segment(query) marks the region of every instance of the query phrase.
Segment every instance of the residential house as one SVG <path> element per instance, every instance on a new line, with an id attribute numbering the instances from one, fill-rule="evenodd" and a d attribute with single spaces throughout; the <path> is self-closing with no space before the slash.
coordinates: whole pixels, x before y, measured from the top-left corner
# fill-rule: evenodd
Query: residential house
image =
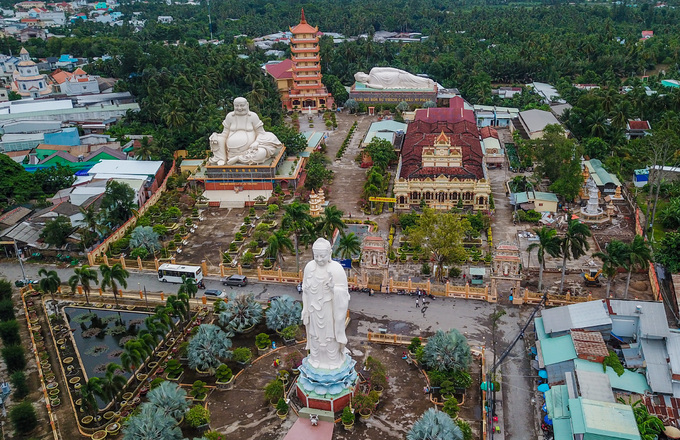
<path id="1" fill-rule="evenodd" d="M 519 116 L 519 109 L 510 107 L 486 106 L 484 105 L 473 105 L 478 127 L 509 127 L 513 119 Z"/>
<path id="2" fill-rule="evenodd" d="M 654 36 L 654 32 L 652 31 L 648 31 L 648 30 L 646 31 L 642 31 L 640 41 L 644 41 L 653 37 Z"/>
<path id="3" fill-rule="evenodd" d="M 651 128 L 649 121 L 633 120 L 628 120 L 626 127 L 626 138 L 630 140 L 631 139 L 638 139 L 642 138 L 647 135 L 650 134 Z"/>
<path id="4" fill-rule="evenodd" d="M 511 127 L 511 132 L 517 130 L 524 139 L 539 139 L 543 137 L 544 131 L 546 126 L 554 124 L 561 125 L 555 116 L 551 112 L 535 109 L 520 112 L 518 117 L 512 120 Z M 565 131 L 565 136 L 567 135 Z"/>
<path id="5" fill-rule="evenodd" d="M 35 62 L 31 60 L 28 51 L 23 47 L 20 53 L 20 60 L 17 66 L 17 70 L 13 72 L 13 81 L 11 85 L 13 91 L 24 97 L 29 97 L 34 98 L 46 96 L 52 93 L 51 85 L 48 84 L 46 76 L 40 73 Z"/>
<path id="6" fill-rule="evenodd" d="M 65 79 L 60 85 L 61 91 L 69 96 L 99 93 L 99 87 L 97 79 L 89 75 L 81 68 L 77 68 L 74 72 Z"/>
<path id="7" fill-rule="evenodd" d="M 500 142 L 499 136 L 497 130 L 488 126 L 480 128 L 480 136 L 482 140 L 482 148 L 486 165 L 499 168 L 505 163 L 505 152 L 503 147 Z"/>
<path id="8" fill-rule="evenodd" d="M 510 200 L 511 205 L 516 206 L 526 211 L 533 210 L 538 212 L 555 213 L 558 209 L 558 198 L 556 194 L 547 192 L 529 191 L 517 193 L 512 193 Z"/>
<path id="9" fill-rule="evenodd" d="M 496 89 L 492 89 L 492 95 L 496 95 L 503 99 L 509 99 L 513 97 L 518 94 L 522 93 L 522 87 L 500 87 Z"/>
<path id="10" fill-rule="evenodd" d="M 159 23 L 168 24 L 173 22 L 173 17 L 171 16 L 158 16 L 157 21 Z"/>

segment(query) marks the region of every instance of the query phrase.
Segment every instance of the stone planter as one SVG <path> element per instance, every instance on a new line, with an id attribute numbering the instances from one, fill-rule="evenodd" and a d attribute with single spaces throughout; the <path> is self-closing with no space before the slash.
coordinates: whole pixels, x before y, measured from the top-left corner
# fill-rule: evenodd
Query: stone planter
<path id="1" fill-rule="evenodd" d="M 360 417 L 364 420 L 365 420 L 369 419 L 372 413 L 372 410 L 368 409 L 362 409 L 359 413 Z"/>
<path id="2" fill-rule="evenodd" d="M 50 399 L 50 405 L 53 407 L 59 407 L 61 403 L 60 399 L 57 397 L 58 398 Z"/>
<path id="3" fill-rule="evenodd" d="M 67 365 L 72 363 L 74 359 L 72 358 L 74 357 L 68 357 L 63 360 L 63 363 Z"/>
<path id="4" fill-rule="evenodd" d="M 108 434 L 106 431 L 107 430 L 100 430 L 98 431 L 97 431 L 90 437 L 94 440 L 102 440 L 106 438 Z"/>
<path id="5" fill-rule="evenodd" d="M 375 386 L 371 388 L 379 395 L 377 396 L 381 397 L 382 395 L 384 390 L 383 387 L 379 386 Z"/>
<path id="6" fill-rule="evenodd" d="M 122 400 L 128 401 L 129 400 L 133 397 L 133 393 L 131 392 L 127 392 L 122 395 Z"/>
<path id="7" fill-rule="evenodd" d="M 88 425 L 93 422 L 93 416 L 89 415 L 84 417 L 80 420 L 81 425 L 87 426 Z"/>
<path id="8" fill-rule="evenodd" d="M 174 382 L 180 382 L 184 375 L 184 373 L 183 371 L 180 375 L 175 378 L 172 378 L 168 375 L 165 376 L 166 380 Z"/>
<path id="9" fill-rule="evenodd" d="M 211 376 L 210 372 L 206 370 L 206 371 L 198 369 L 196 369 L 197 376 L 202 378 Z"/>
<path id="10" fill-rule="evenodd" d="M 354 421 L 353 421 L 349 424 L 347 424 L 343 422 L 342 423 L 345 430 L 350 432 L 353 431 L 354 425 Z"/>
<path id="11" fill-rule="evenodd" d="M 121 428 L 121 424 L 117 422 L 113 422 L 106 426 L 105 430 L 108 434 L 115 435 L 119 432 Z"/>
<path id="12" fill-rule="evenodd" d="M 74 377 L 70 379 L 69 378 L 69 383 L 72 384 L 78 384 L 80 382 L 81 378 L 79 377 Z"/>
<path id="13" fill-rule="evenodd" d="M 196 403 L 203 403 L 206 401 L 207 397 L 207 393 L 200 397 L 193 397 L 193 402 Z"/>
<path id="14" fill-rule="evenodd" d="M 288 411 L 283 412 L 279 411 L 277 411 L 277 415 L 281 420 L 285 420 L 287 417 Z"/>
<path id="15" fill-rule="evenodd" d="M 107 411 L 107 412 L 103 414 L 103 418 L 108 421 L 108 420 L 112 420 L 115 415 L 114 411 Z"/>
<path id="16" fill-rule="evenodd" d="M 218 390 L 222 391 L 227 390 L 231 390 L 233 387 L 234 377 L 236 376 L 232 376 L 230 380 L 226 382 L 224 382 L 216 381 L 216 386 Z"/>

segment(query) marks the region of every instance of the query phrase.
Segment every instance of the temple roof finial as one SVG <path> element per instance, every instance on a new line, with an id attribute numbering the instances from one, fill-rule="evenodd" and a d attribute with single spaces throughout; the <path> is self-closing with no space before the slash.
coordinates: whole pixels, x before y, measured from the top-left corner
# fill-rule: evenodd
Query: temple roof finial
<path id="1" fill-rule="evenodd" d="M 304 12 L 304 8 L 301 8 L 301 18 L 300 23 L 302 24 L 307 24 Z"/>

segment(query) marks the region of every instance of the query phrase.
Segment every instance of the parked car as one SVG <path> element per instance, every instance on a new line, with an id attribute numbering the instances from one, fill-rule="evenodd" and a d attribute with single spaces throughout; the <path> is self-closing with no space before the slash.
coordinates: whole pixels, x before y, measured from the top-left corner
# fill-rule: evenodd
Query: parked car
<path id="1" fill-rule="evenodd" d="M 204 293 L 205 296 L 211 296 L 222 299 L 226 298 L 227 296 L 226 292 L 214 289 L 206 289 Z"/>
<path id="2" fill-rule="evenodd" d="M 247 285 L 248 284 L 248 280 L 246 276 L 242 275 L 231 275 L 223 280 L 222 283 L 223 285 L 236 286 L 243 287 Z"/>

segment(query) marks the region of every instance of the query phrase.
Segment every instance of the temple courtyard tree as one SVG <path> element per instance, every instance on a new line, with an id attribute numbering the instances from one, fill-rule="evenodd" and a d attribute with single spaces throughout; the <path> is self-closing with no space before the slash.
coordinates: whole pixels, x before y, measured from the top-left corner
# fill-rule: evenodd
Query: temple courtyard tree
<path id="1" fill-rule="evenodd" d="M 540 292 L 542 289 L 543 274 L 545 267 L 546 253 L 552 257 L 556 257 L 560 255 L 560 240 L 555 229 L 544 227 L 540 229 L 534 229 L 534 231 L 537 235 L 540 241 L 530 244 L 527 248 L 527 252 L 531 253 L 535 249 L 537 249 L 537 256 L 539 264 L 539 274 L 538 291 Z"/>
<path id="2" fill-rule="evenodd" d="M 584 255 L 589 248 L 589 244 L 587 238 L 591 236 L 591 232 L 588 226 L 576 220 L 570 220 L 565 234 L 560 240 L 560 246 L 563 259 L 560 286 L 558 293 L 561 293 L 563 290 L 566 271 L 566 260 L 577 259 Z"/>

